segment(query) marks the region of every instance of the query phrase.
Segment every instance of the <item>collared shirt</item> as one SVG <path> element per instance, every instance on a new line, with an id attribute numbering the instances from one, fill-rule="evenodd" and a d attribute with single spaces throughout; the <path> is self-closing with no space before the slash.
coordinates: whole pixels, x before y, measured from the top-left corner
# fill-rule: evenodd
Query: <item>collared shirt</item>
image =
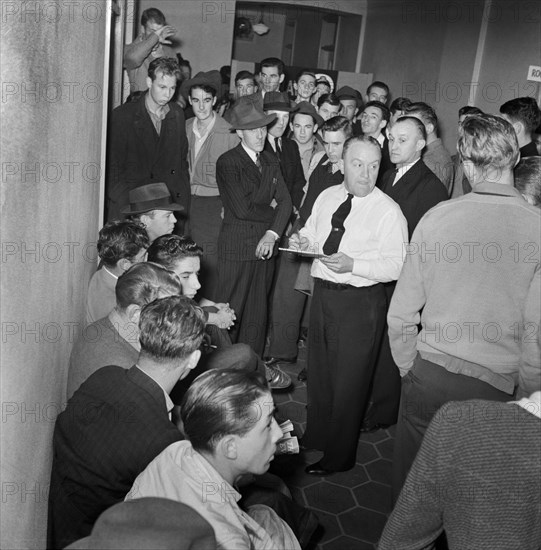
<path id="1" fill-rule="evenodd" d="M 214 530 L 218 549 L 223 550 L 275 550 L 280 547 L 289 550 L 301 549 L 288 525 L 276 515 L 274 511 L 267 509 L 274 525 L 284 536 L 275 538 L 238 506 L 241 496 L 202 455 L 195 451 L 189 441 L 182 441 L 170 445 L 156 457 L 136 479 L 125 500 L 148 497 L 168 498 L 189 505 L 211 524 Z"/>
<path id="2" fill-rule="evenodd" d="M 418 159 L 411 163 L 410 163 L 403 165 L 399 168 L 397 168 L 397 174 L 396 174 L 392 185 L 394 186 L 407 172 L 408 171 L 420 160 L 420 156 Z"/>
<path id="3" fill-rule="evenodd" d="M 383 148 L 385 140 L 385 137 L 383 133 L 381 133 L 375 138 L 377 142 L 378 140 L 379 146 Z"/>
<path id="4" fill-rule="evenodd" d="M 166 406 L 169 417 L 171 420 L 171 412 L 174 407 L 174 404 L 171 399 L 168 392 L 164 389 L 161 385 L 148 371 L 141 369 L 141 368 L 138 364 L 134 365 L 143 372 L 157 384 L 162 390 L 164 394 L 165 398 Z"/>
<path id="5" fill-rule="evenodd" d="M 352 285 L 358 287 L 371 286 L 380 282 L 388 282 L 398 279 L 403 263 L 403 245 L 408 242 L 407 223 L 398 205 L 378 188 L 374 188 L 372 192 L 364 197 L 353 197 L 351 210 L 344 223 L 345 232 L 339 246 L 339 251 L 354 259 L 353 271 L 348 273 L 335 273 L 328 268 L 318 259 L 314 260 L 311 272 L 312 276 L 333 282 Z M 322 253 L 322 248 L 332 229 L 331 219 L 338 206 L 346 199 L 348 192 L 344 184 L 330 187 L 321 193 L 317 199 L 305 226 L 300 231 L 301 236 L 308 238 L 315 251 Z"/>
<path id="6" fill-rule="evenodd" d="M 192 130 L 196 138 L 194 143 L 193 162 L 192 164 L 195 164 L 195 161 L 203 144 L 209 135 L 214 126 L 216 122 L 216 117 L 215 113 L 212 113 L 212 120 L 209 124 L 202 135 L 198 129 L 198 119 L 194 122 Z"/>
<path id="7" fill-rule="evenodd" d="M 518 405 L 539 418 L 541 418 L 541 391 L 536 391 L 528 397 L 525 397 L 517 401 L 512 401 L 510 402 Z"/>
<path id="8" fill-rule="evenodd" d="M 149 94 L 147 93 L 145 97 L 145 106 L 158 135 L 160 134 L 162 121 L 166 117 L 170 110 L 168 103 L 160 109 L 156 111 L 152 111 L 149 102 Z"/>
<path id="9" fill-rule="evenodd" d="M 278 138 L 269 134 L 267 136 L 268 141 L 275 153 L 277 152 L 277 148 L 276 144 L 278 141 L 278 145 L 280 146 L 280 149 L 282 147 L 281 142 L 281 137 L 278 137 Z"/>
<path id="10" fill-rule="evenodd" d="M 298 146 L 304 175 L 307 183 L 310 175 L 311 174 L 310 169 L 312 158 L 318 153 L 323 151 L 324 153 L 323 147 L 318 140 L 314 137 L 313 139 L 305 144 L 300 144 L 295 140 Z M 304 189 L 307 189 L 307 184 L 306 184 Z"/>

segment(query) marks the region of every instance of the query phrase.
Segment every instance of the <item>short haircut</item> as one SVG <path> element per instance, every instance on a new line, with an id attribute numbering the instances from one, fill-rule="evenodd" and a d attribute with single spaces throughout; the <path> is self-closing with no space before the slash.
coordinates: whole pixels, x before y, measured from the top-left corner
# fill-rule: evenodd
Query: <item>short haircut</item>
<path id="1" fill-rule="evenodd" d="M 171 294 L 182 295 L 182 288 L 179 278 L 171 271 L 159 265 L 146 262 L 134 265 L 119 277 L 115 289 L 117 306 L 124 310 L 130 305 L 135 304 L 142 307 L 159 297 L 162 294 Z"/>
<path id="2" fill-rule="evenodd" d="M 347 150 L 355 143 L 364 143 L 369 144 L 374 146 L 378 149 L 381 158 L 381 147 L 378 141 L 372 137 L 364 135 L 358 136 L 352 136 L 348 138 L 344 144 L 344 146 L 342 154 L 342 158 L 345 158 Z"/>
<path id="3" fill-rule="evenodd" d="M 391 114 L 396 114 L 394 113 L 401 111 L 399 112 L 405 111 L 406 108 L 412 104 L 411 100 L 407 98 L 403 97 L 399 97 L 392 101 L 392 102 L 389 108 Z"/>
<path id="4" fill-rule="evenodd" d="M 507 115 L 513 122 L 522 122 L 525 128 L 527 134 L 531 134 L 539 126 L 541 115 L 539 108 L 535 99 L 530 97 L 521 97 L 505 102 L 500 108 L 500 113 Z"/>
<path id="5" fill-rule="evenodd" d="M 337 115 L 325 121 L 321 128 L 322 133 L 327 132 L 334 132 L 342 130 L 347 140 L 353 133 L 352 127 L 352 123 L 347 118 L 343 116 Z"/>
<path id="6" fill-rule="evenodd" d="M 257 86 L 257 83 L 254 74 L 246 70 L 241 70 L 243 71 L 239 71 L 235 77 L 235 85 L 241 80 L 248 79 L 252 80 L 253 84 Z"/>
<path id="7" fill-rule="evenodd" d="M 422 102 L 416 102 L 410 104 L 405 110 L 405 115 L 411 115 L 418 114 L 425 126 L 432 123 L 435 132 L 437 128 L 438 121 L 437 116 L 435 110 L 431 106 L 426 103 Z"/>
<path id="8" fill-rule="evenodd" d="M 506 168 L 511 170 L 515 165 L 519 156 L 519 150 L 517 137 L 512 125 L 502 117 L 486 114 L 468 116 L 458 128 L 458 138 L 457 147 L 461 160 L 470 160 L 478 168 L 491 167 L 498 169 Z"/>
<path id="9" fill-rule="evenodd" d="M 176 59 L 172 58 L 161 57 L 152 61 L 149 65 L 148 72 L 148 76 L 154 81 L 156 78 L 158 72 L 160 72 L 165 76 L 174 76 L 178 82 L 181 78 L 181 74 L 180 70 L 179 65 Z"/>
<path id="10" fill-rule="evenodd" d="M 383 119 L 384 120 L 388 122 L 390 119 L 390 111 L 387 107 L 386 105 L 379 101 L 368 101 L 364 106 L 363 110 L 364 110 L 368 107 L 375 107 L 379 109 L 381 111 Z"/>
<path id="11" fill-rule="evenodd" d="M 105 266 L 111 268 L 115 267 L 119 260 L 124 259 L 133 260 L 142 249 L 147 249 L 150 244 L 147 232 L 143 225 L 137 222 L 129 220 L 123 220 L 109 222 L 100 230 L 97 245 L 98 254 L 100 258 Z"/>
<path id="12" fill-rule="evenodd" d="M 176 295 L 157 299 L 149 303 L 142 309 L 139 322 L 139 338 L 141 346 L 141 355 L 151 357 L 155 360 L 166 362 L 172 360 L 180 360 L 185 359 L 192 353 L 199 348 L 202 342 L 206 324 L 204 312 L 197 304 L 187 297 Z"/>
<path id="13" fill-rule="evenodd" d="M 541 208 L 541 156 L 532 156 L 521 159 L 514 170 L 515 182 L 515 186 L 521 193 L 530 197 L 534 205 Z"/>
<path id="14" fill-rule="evenodd" d="M 189 60 L 183 59 L 179 59 L 178 62 L 179 67 L 186 67 L 190 69 L 191 70 L 192 68 Z M 178 57 L 178 54 L 177 55 Z"/>
<path id="15" fill-rule="evenodd" d="M 399 123 L 397 122 L 410 121 L 414 125 L 417 130 L 419 139 L 427 140 L 427 133 L 426 128 L 422 121 L 418 118 L 413 116 L 406 115 L 398 118 L 395 124 Z"/>
<path id="16" fill-rule="evenodd" d="M 296 75 L 295 82 L 298 82 L 302 76 L 307 75 L 313 77 L 315 80 L 316 78 L 316 77 L 315 73 L 309 70 L 302 70 L 297 76 Z"/>
<path id="17" fill-rule="evenodd" d="M 459 118 L 462 116 L 468 115 L 479 114 L 483 114 L 482 110 L 476 107 L 466 105 L 468 106 L 464 106 L 459 109 L 458 114 Z"/>
<path id="18" fill-rule="evenodd" d="M 387 95 L 389 95 L 390 91 L 388 85 L 381 81 L 375 81 L 371 83 L 367 89 L 366 94 L 369 95 L 372 88 L 375 87 L 381 88 L 385 90 Z"/>
<path id="19" fill-rule="evenodd" d="M 213 86 L 205 84 L 195 84 L 190 87 L 189 91 L 189 95 L 191 98 L 191 94 L 192 90 L 196 89 L 200 89 L 204 91 L 206 93 L 208 93 L 212 95 L 212 97 L 216 97 L 218 92 Z"/>
<path id="20" fill-rule="evenodd" d="M 261 61 L 260 66 L 260 71 L 264 68 L 275 67 L 277 67 L 279 75 L 285 74 L 284 73 L 284 65 L 283 61 L 278 58 L 274 57 L 269 57 Z"/>
<path id="21" fill-rule="evenodd" d="M 213 454 L 218 443 L 222 438 L 228 435 L 236 435 L 241 437 L 250 431 L 263 414 L 267 414 L 274 407 L 266 379 L 259 373 L 228 369 L 213 369 L 197 377 L 186 392 L 181 405 L 181 416 L 183 423 L 185 435 L 197 452 L 205 451 Z M 269 411 L 255 409 L 253 404 L 259 397 L 269 394 Z"/>
<path id="22" fill-rule="evenodd" d="M 324 94 L 319 97 L 317 104 L 318 108 L 322 106 L 324 103 L 328 103 L 329 105 L 342 107 L 341 106 L 340 100 L 334 93 L 330 93 L 328 94 Z"/>
<path id="23" fill-rule="evenodd" d="M 141 16 L 141 25 L 146 27 L 147 22 L 152 21 L 160 25 L 166 25 L 166 19 L 164 14 L 159 9 L 155 8 L 149 8 L 144 10 Z"/>
<path id="24" fill-rule="evenodd" d="M 167 234 L 159 237 L 152 243 L 148 250 L 147 260 L 163 266 L 168 269 L 174 269 L 177 262 L 187 257 L 202 257 L 204 251 L 193 240 L 188 237 L 171 234 Z"/>

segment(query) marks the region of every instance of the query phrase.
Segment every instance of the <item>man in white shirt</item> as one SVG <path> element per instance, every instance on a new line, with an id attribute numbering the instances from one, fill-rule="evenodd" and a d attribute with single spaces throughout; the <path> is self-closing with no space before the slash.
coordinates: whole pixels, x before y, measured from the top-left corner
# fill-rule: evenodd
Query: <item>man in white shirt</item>
<path id="1" fill-rule="evenodd" d="M 307 428 L 302 440 L 305 447 L 322 450 L 325 454 L 320 461 L 307 467 L 306 472 L 313 475 L 324 475 L 351 469 L 355 463 L 358 437 L 368 397 L 370 383 L 385 322 L 386 297 L 382 283 L 398 279 L 403 264 L 402 251 L 407 238 L 407 225 L 399 207 L 375 186 L 381 158 L 381 148 L 372 137 L 361 136 L 351 138 L 345 143 L 343 152 L 344 183 L 331 187 L 320 194 L 305 227 L 290 237 L 290 246 L 318 254 L 310 273 L 316 279 L 311 311 L 308 364 L 308 409 Z"/>
<path id="2" fill-rule="evenodd" d="M 187 440 L 173 444 L 156 457 L 136 479 L 126 500 L 148 497 L 163 497 L 189 505 L 202 515 L 213 527 L 219 549 L 253 550 L 300 549 L 299 543 L 288 525 L 271 509 L 263 505 L 255 505 L 243 511 L 238 503 L 242 495 L 234 488 L 241 478 L 247 474 L 261 475 L 267 471 L 276 451 L 276 445 L 283 434 L 274 417 L 274 405 L 272 397 L 263 377 L 257 373 L 242 373 L 231 370 L 207 372 L 196 379 L 186 393 L 181 409 L 184 430 Z"/>

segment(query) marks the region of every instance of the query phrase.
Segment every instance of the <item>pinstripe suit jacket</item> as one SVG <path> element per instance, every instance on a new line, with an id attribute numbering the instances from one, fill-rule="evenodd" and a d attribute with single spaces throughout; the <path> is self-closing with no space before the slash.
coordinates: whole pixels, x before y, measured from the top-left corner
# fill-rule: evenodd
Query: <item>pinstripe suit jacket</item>
<path id="1" fill-rule="evenodd" d="M 274 154 L 263 151 L 260 155 L 262 171 L 261 173 L 240 143 L 238 146 L 220 156 L 217 162 L 216 177 L 224 207 L 224 218 L 218 242 L 218 254 L 221 259 L 236 261 L 256 261 L 255 251 L 258 243 L 268 229 L 281 236 L 291 215 L 292 209 L 291 198 L 281 173 L 279 162 Z M 274 199 L 277 203 L 275 209 L 270 205 Z"/>
<path id="2" fill-rule="evenodd" d="M 123 500 L 139 473 L 164 449 L 171 443 L 183 439 L 181 434 L 169 418 L 163 391 L 157 383 L 135 366 L 128 370 L 117 366 L 107 366 L 98 370 L 84 382 L 69 401 L 65 410 L 57 418 L 53 439 L 53 461 L 49 499 L 49 514 L 48 537 L 49 548 L 63 548 L 72 542 L 89 534 L 94 523 L 101 513 L 112 505 Z"/>

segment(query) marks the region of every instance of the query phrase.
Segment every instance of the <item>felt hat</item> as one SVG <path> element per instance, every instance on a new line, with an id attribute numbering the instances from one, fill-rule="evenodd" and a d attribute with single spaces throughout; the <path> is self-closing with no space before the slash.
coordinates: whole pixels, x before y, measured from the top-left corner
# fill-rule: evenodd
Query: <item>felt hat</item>
<path id="1" fill-rule="evenodd" d="M 273 110 L 289 112 L 293 112 L 297 110 L 297 106 L 291 102 L 287 93 L 283 92 L 275 91 L 265 93 L 263 107 L 265 111 Z"/>
<path id="2" fill-rule="evenodd" d="M 118 503 L 104 511 L 99 517 L 93 527 L 90 535 L 67 546 L 65 550 L 149 550 L 216 550 L 215 534 L 209 523 L 197 511 L 182 503 L 164 498 L 141 498 Z"/>
<path id="3" fill-rule="evenodd" d="M 276 114 L 266 115 L 259 104 L 255 101 L 250 99 L 248 95 L 240 98 L 238 102 L 232 107 L 229 121 L 232 128 L 236 130 L 243 130 L 254 129 L 266 126 L 273 122 L 277 118 Z"/>
<path id="4" fill-rule="evenodd" d="M 154 210 L 185 211 L 183 206 L 172 201 L 171 194 L 165 183 L 151 183 L 132 189 L 129 193 L 129 205 L 121 211 L 124 215 L 138 214 Z"/>
<path id="5" fill-rule="evenodd" d="M 318 126 L 320 128 L 324 121 L 322 117 L 318 113 L 314 106 L 310 103 L 306 101 L 297 103 L 297 110 L 295 114 L 303 114 L 310 115 Z"/>
<path id="6" fill-rule="evenodd" d="M 316 73 L 316 86 L 321 83 L 325 83 L 329 85 L 330 87 L 330 91 L 331 93 L 334 89 L 334 83 L 331 77 L 328 75 L 324 73 Z"/>
<path id="7" fill-rule="evenodd" d="M 216 90 L 216 97 L 220 96 L 222 81 L 220 73 L 218 70 L 213 70 L 206 72 L 198 72 L 193 78 L 185 80 L 181 83 L 180 92 L 185 99 L 189 98 L 190 88 L 195 85 L 205 85 L 210 86 Z"/>
<path id="8" fill-rule="evenodd" d="M 340 99 L 355 99 L 358 107 L 362 107 L 362 97 L 359 91 L 354 89 L 349 86 L 344 86 L 336 91 L 336 96 Z"/>

